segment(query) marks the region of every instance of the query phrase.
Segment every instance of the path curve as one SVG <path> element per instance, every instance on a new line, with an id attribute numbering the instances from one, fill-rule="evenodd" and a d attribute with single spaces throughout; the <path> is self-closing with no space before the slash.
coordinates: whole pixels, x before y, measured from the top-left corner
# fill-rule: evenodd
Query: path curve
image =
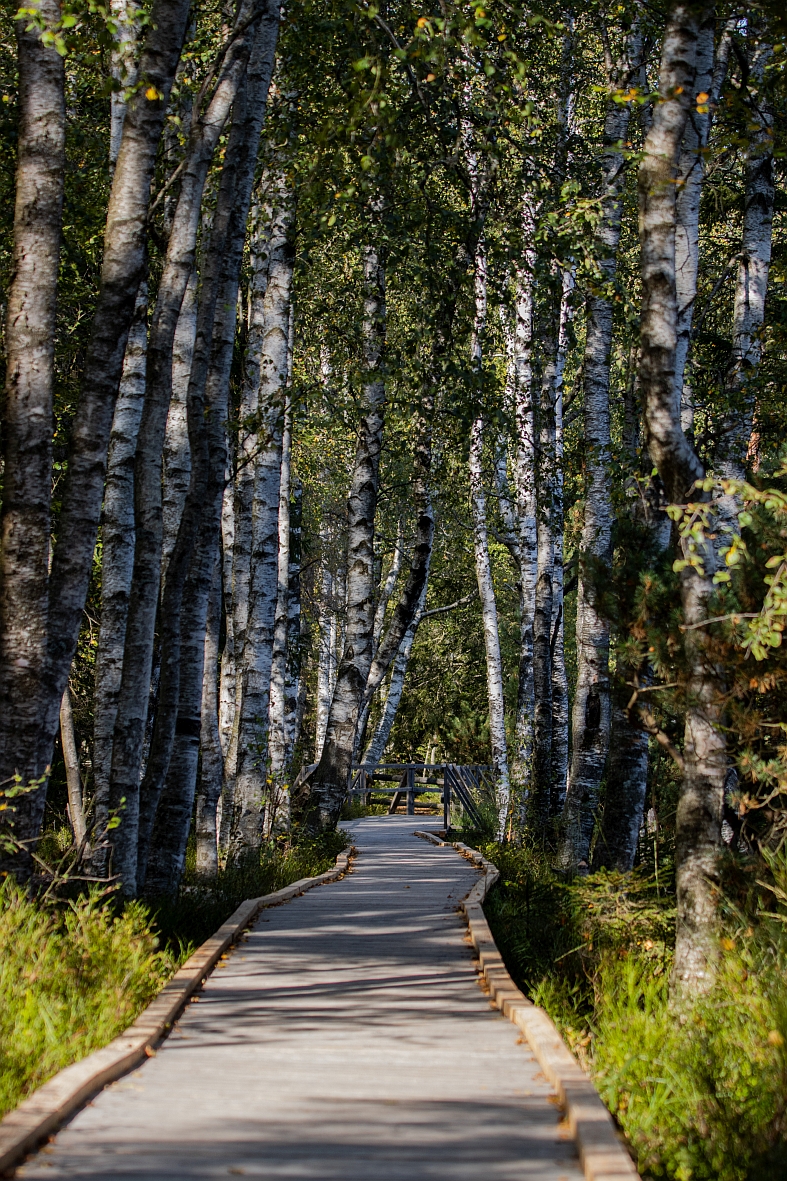
<path id="1" fill-rule="evenodd" d="M 515 1027 L 491 1006 L 478 984 L 458 904 L 478 878 L 478 871 L 450 847 L 437 848 L 414 836 L 414 817 L 367 818 L 347 825 L 358 853 L 351 874 L 277 908 L 264 911 L 250 933 L 208 981 L 155 1056 L 136 1071 L 106 1089 L 18 1173 L 26 1179 L 98 1181 L 202 1181 L 237 1175 L 280 1181 L 579 1181 L 583 1172 L 549 1086 Z"/>

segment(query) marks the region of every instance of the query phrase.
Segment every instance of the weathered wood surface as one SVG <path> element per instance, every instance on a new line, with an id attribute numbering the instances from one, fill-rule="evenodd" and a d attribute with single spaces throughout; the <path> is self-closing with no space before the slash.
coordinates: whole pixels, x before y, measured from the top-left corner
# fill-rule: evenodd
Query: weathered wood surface
<path id="1" fill-rule="evenodd" d="M 362 819 L 349 826 L 359 855 L 350 876 L 262 915 L 247 939 L 213 975 L 155 1056 L 135 1072 L 107 1089 L 21 1171 L 23 1178 L 137 1181 L 143 1178 L 205 1179 L 243 1174 L 274 1181 L 580 1181 L 582 1174 L 572 1139 L 560 1119 L 553 1092 L 515 1027 L 495 1009 L 479 988 L 458 905 L 478 878 L 478 871 L 449 847 L 437 849 L 415 837 L 412 817 Z"/>

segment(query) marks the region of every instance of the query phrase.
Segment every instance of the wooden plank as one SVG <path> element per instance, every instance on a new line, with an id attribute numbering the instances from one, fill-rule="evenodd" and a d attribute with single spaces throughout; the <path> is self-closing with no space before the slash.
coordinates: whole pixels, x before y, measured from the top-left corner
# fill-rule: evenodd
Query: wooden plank
<path id="1" fill-rule="evenodd" d="M 578 1157 L 555 1102 L 555 1091 L 511 1022 L 501 1020 L 479 987 L 456 902 L 477 882 L 478 870 L 449 847 L 437 848 L 414 837 L 411 816 L 361 819 L 350 827 L 359 855 L 351 873 L 337 886 L 310 892 L 295 904 L 265 911 L 256 927 L 214 974 L 157 1054 L 134 1075 L 105 1091 L 21 1171 L 25 1181 L 151 1181 L 215 1181 L 239 1175 L 281 1181 L 583 1181 Z"/>

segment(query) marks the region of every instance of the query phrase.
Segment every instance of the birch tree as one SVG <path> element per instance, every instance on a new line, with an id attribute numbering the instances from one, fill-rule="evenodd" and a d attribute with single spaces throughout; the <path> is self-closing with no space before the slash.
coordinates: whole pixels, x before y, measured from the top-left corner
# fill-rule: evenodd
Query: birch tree
<path id="1" fill-rule="evenodd" d="M 49 627 L 48 580 L 51 521 L 54 346 L 57 283 L 60 253 L 65 157 L 64 61 L 53 45 L 45 45 L 36 15 L 45 29 L 60 20 L 60 4 L 44 0 L 32 10 L 19 15 L 16 26 L 19 79 L 19 114 L 12 275 L 8 293 L 5 334 L 7 360 L 3 430 L 3 495 L 0 533 L 0 781 L 7 782 L 17 774 L 24 785 L 48 776 L 52 750 L 41 730 L 41 684 L 46 670 Z M 44 789 L 22 799 L 14 820 L 16 841 L 27 842 L 36 839 L 43 814 Z M 57 705 L 66 689 L 62 684 Z"/>
<path id="2" fill-rule="evenodd" d="M 363 362 L 362 408 L 352 480 L 347 505 L 348 536 L 347 549 L 347 597 L 345 642 L 327 721 L 325 739 L 318 765 L 309 783 L 308 824 L 320 828 L 335 826 L 349 782 L 357 726 L 373 654 L 374 632 L 374 535 L 384 418 L 385 388 L 382 370 L 385 329 L 385 262 L 378 248 L 365 246 L 363 255 L 364 302 L 362 334 Z"/>
<path id="3" fill-rule="evenodd" d="M 202 195 L 211 159 L 245 73 L 255 32 L 249 25 L 250 5 L 242 7 L 213 93 L 204 110 L 195 112 L 182 175 L 181 186 L 150 329 L 147 366 L 147 386 L 136 451 L 134 479 L 135 549 L 119 706 L 115 720 L 116 736 L 112 749 L 111 793 L 116 800 L 125 799 L 123 820 L 112 839 L 115 866 L 129 895 L 136 891 L 137 873 L 139 795 L 145 723 L 147 718 L 162 564 L 163 527 L 162 462 L 165 432 L 172 391 L 174 341 L 181 306 L 194 265 Z"/>
<path id="4" fill-rule="evenodd" d="M 697 43 L 710 10 L 706 4 L 672 4 L 663 40 L 659 81 L 660 101 L 655 107 L 638 174 L 643 297 L 639 378 L 643 399 L 646 444 L 671 502 L 684 503 L 704 469 L 683 432 L 674 395 L 677 312 L 675 268 L 676 180 L 679 153 L 690 109 L 696 105 Z M 687 994 L 710 986 L 715 955 L 716 888 L 726 765 L 724 736 L 720 728 L 723 683 L 708 651 L 707 604 L 713 590 L 713 552 L 706 546 L 702 563 L 686 563 L 681 574 L 681 598 L 686 627 L 685 654 L 689 666 L 682 784 L 676 820 L 677 928 L 674 979 L 678 993 Z"/>
<path id="5" fill-rule="evenodd" d="M 149 840 L 151 868 L 144 886 L 149 893 L 170 893 L 177 889 L 184 867 L 190 822 L 196 791 L 204 659 L 204 640 L 216 552 L 219 545 L 227 454 L 227 431 L 230 375 L 235 339 L 239 283 L 255 171 L 272 74 L 279 27 L 279 5 L 268 4 L 258 26 L 242 92 L 236 97 L 212 229 L 211 249 L 216 283 L 205 305 L 202 334 L 199 315 L 189 390 L 189 430 L 192 458 L 191 480 L 162 602 L 162 681 L 150 756 L 143 783 L 146 804 L 140 852 L 143 863 Z"/>
<path id="6" fill-rule="evenodd" d="M 639 68 L 642 45 L 642 33 L 636 24 L 628 36 L 623 59 L 609 82 L 612 93 L 607 104 L 602 155 L 601 213 L 594 241 L 599 277 L 587 300 L 587 326 L 584 366 L 585 496 L 577 597 L 577 678 L 573 708 L 573 734 L 571 770 L 564 811 L 564 828 L 559 859 L 563 868 L 583 868 L 587 871 L 600 787 L 607 758 L 610 725 L 609 622 L 598 604 L 597 584 L 601 570 L 611 562 L 612 524 L 610 469 L 611 454 L 609 393 L 613 324 L 613 296 L 622 213 L 622 195 L 626 174 L 622 145 L 627 141 L 631 103 L 617 101 L 619 89 L 630 85 Z"/>

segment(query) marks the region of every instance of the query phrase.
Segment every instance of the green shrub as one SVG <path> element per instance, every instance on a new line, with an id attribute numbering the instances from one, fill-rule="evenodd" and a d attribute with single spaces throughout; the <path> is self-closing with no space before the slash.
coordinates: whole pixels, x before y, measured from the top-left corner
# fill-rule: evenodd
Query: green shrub
<path id="1" fill-rule="evenodd" d="M 581 1062 L 592 1073 L 603 1098 L 624 1131 L 644 1176 L 682 1181 L 771 1181 L 787 1174 L 787 849 L 735 873 L 736 900 L 727 902 L 717 978 L 711 992 L 680 1012 L 669 1004 L 669 983 L 674 935 L 674 904 L 663 885 L 670 875 L 663 871 L 660 884 L 640 871 L 627 876 L 605 871 L 571 883 L 558 879 L 539 850 L 488 845 L 484 851 L 501 869 L 501 880 L 485 904 L 489 921 L 511 973 L 529 997 L 548 1011 Z"/>
<path id="2" fill-rule="evenodd" d="M 9 878 L 0 887 L 0 1114 L 5 1113 L 55 1072 L 111 1040 L 132 1022 L 177 966 L 170 955 L 159 950 L 145 907 L 130 903 L 117 915 L 98 894 L 70 902 L 63 910 L 32 900 Z"/>

